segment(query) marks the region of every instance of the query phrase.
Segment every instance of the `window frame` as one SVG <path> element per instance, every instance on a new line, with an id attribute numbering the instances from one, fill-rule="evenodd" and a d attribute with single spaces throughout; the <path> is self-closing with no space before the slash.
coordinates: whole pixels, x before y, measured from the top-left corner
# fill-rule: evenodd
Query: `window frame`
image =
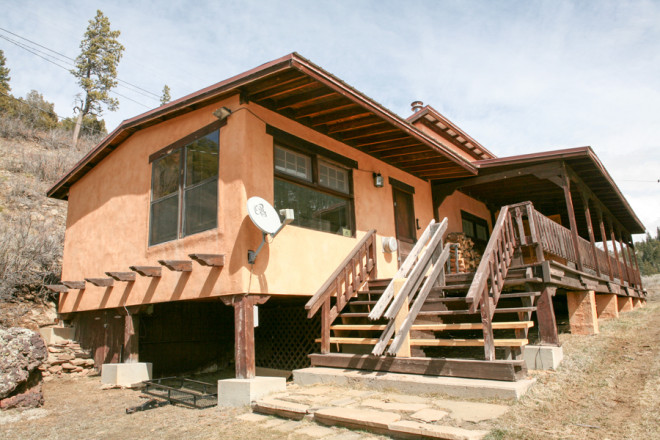
<path id="1" fill-rule="evenodd" d="M 273 136 L 273 167 L 274 179 L 278 179 L 322 193 L 346 200 L 348 212 L 347 219 L 352 238 L 356 238 L 356 227 L 354 199 L 353 169 L 357 168 L 357 162 L 351 159 L 304 140 L 271 126 L 267 126 L 267 133 Z M 277 169 L 275 165 L 275 157 L 277 148 L 287 149 L 295 153 L 309 157 L 311 162 L 311 182 Z M 347 192 L 340 191 L 320 183 L 320 162 L 324 162 L 334 167 L 347 171 Z M 297 226 L 316 231 L 336 235 L 341 235 L 332 232 L 301 225 Z"/>
<path id="2" fill-rule="evenodd" d="M 465 211 L 461 209 L 461 229 L 463 233 L 467 237 L 473 240 L 477 244 L 483 244 L 485 247 L 490 239 L 491 232 L 487 220 L 478 216 Z M 474 228 L 474 236 L 470 236 L 466 235 L 463 229 L 463 221 L 467 221 L 472 223 Z M 485 228 L 487 236 L 485 240 L 482 240 L 477 237 L 476 226 L 478 225 L 482 226 Z"/>
<path id="3" fill-rule="evenodd" d="M 151 167 L 150 190 L 149 215 L 148 246 L 151 247 L 170 242 L 213 229 L 217 229 L 218 225 L 219 201 L 219 195 L 216 187 L 215 226 L 187 234 L 186 232 L 185 215 L 186 193 L 211 182 L 215 181 L 217 186 L 219 180 L 220 150 L 220 129 L 226 124 L 226 120 L 217 121 L 198 130 L 157 151 L 149 156 L 149 163 Z M 214 132 L 218 132 L 217 144 L 218 148 L 218 171 L 216 175 L 190 185 L 186 185 L 187 161 L 187 152 L 186 147 L 192 143 Z M 177 232 L 175 238 L 157 242 L 152 242 L 152 230 L 154 221 L 153 214 L 153 205 L 173 197 L 177 197 Z M 153 180 L 155 164 L 160 160 L 180 152 L 177 191 L 154 200 L 153 195 L 154 184 Z"/>

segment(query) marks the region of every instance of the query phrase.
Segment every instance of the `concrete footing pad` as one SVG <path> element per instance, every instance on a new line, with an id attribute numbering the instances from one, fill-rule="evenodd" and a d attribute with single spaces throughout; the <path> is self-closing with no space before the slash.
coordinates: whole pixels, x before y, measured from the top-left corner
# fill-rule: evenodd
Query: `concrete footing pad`
<path id="1" fill-rule="evenodd" d="M 518 400 L 534 383 L 536 379 L 526 379 L 514 382 L 447 377 L 425 376 L 394 373 L 370 372 L 365 371 L 318 367 L 293 370 L 294 383 L 303 386 L 322 383 L 344 386 L 358 385 L 377 390 L 393 390 L 401 393 L 414 394 L 441 394 L 463 398 L 486 398 L 509 399 Z"/>
<path id="2" fill-rule="evenodd" d="M 133 387 L 141 384 L 143 381 L 152 379 L 152 363 L 139 362 L 135 363 L 124 363 L 102 364 L 102 374 L 101 378 L 102 384 L 125 387 Z"/>
<path id="3" fill-rule="evenodd" d="M 248 405 L 257 400 L 272 393 L 286 391 L 286 379 L 283 377 L 256 377 L 249 379 L 231 379 L 219 380 L 217 389 L 218 393 L 218 406 L 233 407 L 244 406 Z"/>
<path id="4" fill-rule="evenodd" d="M 523 350 L 523 356 L 528 370 L 556 370 L 563 359 L 563 347 L 550 346 L 526 345 Z"/>

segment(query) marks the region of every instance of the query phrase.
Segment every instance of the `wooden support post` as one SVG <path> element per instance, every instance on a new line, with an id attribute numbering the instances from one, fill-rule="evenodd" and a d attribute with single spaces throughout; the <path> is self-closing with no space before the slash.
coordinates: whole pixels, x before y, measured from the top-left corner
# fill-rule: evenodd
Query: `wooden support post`
<path id="1" fill-rule="evenodd" d="M 617 264 L 617 268 L 619 276 L 620 284 L 624 285 L 624 281 L 623 272 L 621 266 L 616 244 L 616 239 L 612 222 L 608 220 L 608 224 L 610 231 L 610 238 L 612 242 L 613 249 L 615 258 Z"/>
<path id="2" fill-rule="evenodd" d="M 630 280 L 633 283 L 638 287 L 640 284 L 635 270 L 633 254 L 634 254 L 634 249 L 632 245 L 632 237 L 630 237 L 625 240 L 630 266 L 630 271 L 631 275 Z"/>
<path id="3" fill-rule="evenodd" d="M 617 237 L 618 241 L 621 251 L 622 259 L 627 281 L 629 286 L 633 284 L 630 270 L 627 261 L 627 252 L 623 244 L 621 232 L 619 228 L 617 228 Z"/>
<path id="4" fill-rule="evenodd" d="M 488 288 L 487 284 L 480 298 L 480 311 L 483 328 L 484 348 L 485 360 L 490 361 L 495 360 L 495 352 L 494 339 L 492 327 L 492 318 L 491 308 L 492 304 L 488 292 Z"/>
<path id="5" fill-rule="evenodd" d="M 139 327 L 139 317 L 137 308 L 131 308 L 126 309 L 129 311 L 125 317 L 124 340 L 124 356 L 123 363 L 135 363 L 139 361 L 139 333 L 138 335 Z"/>
<path id="6" fill-rule="evenodd" d="M 601 241 L 603 244 L 607 263 L 609 278 L 612 282 L 614 279 L 613 268 L 612 268 L 610 256 L 607 244 L 607 236 L 604 224 L 603 217 L 601 209 L 597 205 L 597 212 L 599 223 L 601 237 Z"/>
<path id="7" fill-rule="evenodd" d="M 556 320 L 552 299 L 557 289 L 553 287 L 545 287 L 541 292 L 540 296 L 537 300 L 537 312 L 536 310 L 539 328 L 539 336 L 542 344 L 558 346 L 560 345 Z"/>
<path id="8" fill-rule="evenodd" d="M 595 295 L 593 290 L 587 291 L 569 291 L 566 293 L 568 305 L 570 328 L 572 334 L 585 335 L 593 335 L 599 333 Z"/>
<path id="9" fill-rule="evenodd" d="M 619 314 L 633 310 L 633 306 L 632 297 L 619 297 L 617 298 L 617 302 L 618 310 Z"/>
<path id="10" fill-rule="evenodd" d="M 330 297 L 327 297 L 324 301 L 322 306 L 321 313 L 321 353 L 326 354 L 330 352 L 330 328 L 331 324 L 330 315 Z"/>
<path id="11" fill-rule="evenodd" d="M 596 294 L 595 298 L 596 302 L 597 314 L 598 318 L 605 319 L 618 318 L 619 316 L 617 298 L 616 294 Z"/>
<path id="12" fill-rule="evenodd" d="M 637 278 L 638 280 L 640 290 L 642 287 L 641 273 L 639 268 L 638 261 L 636 253 L 634 246 L 634 243 L 631 236 L 630 242 L 632 243 L 632 253 L 634 257 L 634 260 Z"/>
<path id="13" fill-rule="evenodd" d="M 255 377 L 255 352 L 254 329 L 254 305 L 266 303 L 270 296 L 266 295 L 254 295 L 240 294 L 223 297 L 220 298 L 227 305 L 234 306 L 235 345 L 235 360 L 236 378 L 243 379 L 249 379 Z"/>
<path id="14" fill-rule="evenodd" d="M 596 249 L 594 234 L 589 204 L 589 198 L 585 192 L 581 192 L 582 199 L 584 207 L 585 214 L 585 218 L 587 226 L 591 247 L 595 268 L 596 272 L 599 277 L 601 276 L 600 266 Z"/>
<path id="15" fill-rule="evenodd" d="M 409 299 L 406 297 L 394 320 L 395 334 L 399 332 L 404 321 L 408 315 L 409 311 Z M 408 333 L 405 338 L 396 354 L 396 357 L 411 357 L 410 340 L 410 334 Z M 396 279 L 393 286 L 394 290 L 393 296 L 396 297 L 407 279 Z"/>
<path id="16" fill-rule="evenodd" d="M 562 171 L 562 186 L 564 193 L 569 220 L 573 244 L 577 267 L 579 271 L 583 271 L 583 266 L 579 250 L 577 225 L 575 215 L 570 188 L 570 181 L 565 170 Z"/>

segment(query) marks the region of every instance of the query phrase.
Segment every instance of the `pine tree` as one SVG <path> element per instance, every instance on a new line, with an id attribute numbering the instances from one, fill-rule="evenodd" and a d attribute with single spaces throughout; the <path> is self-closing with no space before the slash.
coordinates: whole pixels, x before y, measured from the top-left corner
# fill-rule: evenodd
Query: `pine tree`
<path id="1" fill-rule="evenodd" d="M 162 94 L 160 99 L 161 105 L 165 105 L 166 104 L 171 100 L 170 89 L 168 85 L 165 85 L 162 91 Z"/>
<path id="2" fill-rule="evenodd" d="M 11 89 L 9 82 L 11 78 L 9 77 L 10 69 L 5 67 L 6 59 L 2 50 L 0 48 L 0 92 L 4 94 L 8 94 Z"/>
<path id="3" fill-rule="evenodd" d="M 70 71 L 77 79 L 84 92 L 84 99 L 82 96 L 74 109 L 78 114 L 73 139 L 74 146 L 77 142 L 83 120 L 88 114 L 95 117 L 102 114 L 103 105 L 107 106 L 108 110 L 113 111 L 118 108 L 119 102 L 116 98 L 110 97 L 109 93 L 117 84 L 117 67 L 125 47 L 117 40 L 121 31 L 111 30 L 109 19 L 98 9 L 96 16 L 90 21 L 80 45 L 81 52 L 76 59 L 76 68 Z"/>

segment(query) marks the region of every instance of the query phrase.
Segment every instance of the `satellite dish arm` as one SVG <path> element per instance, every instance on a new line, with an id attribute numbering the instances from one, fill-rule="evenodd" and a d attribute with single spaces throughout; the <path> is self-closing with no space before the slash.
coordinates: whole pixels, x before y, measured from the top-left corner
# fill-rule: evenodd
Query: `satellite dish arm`
<path id="1" fill-rule="evenodd" d="M 293 209 L 282 209 L 279 214 L 284 216 L 284 220 L 277 230 L 270 236 L 274 239 L 283 228 L 294 220 L 294 213 Z M 255 264 L 256 258 L 266 242 L 266 238 L 269 234 L 262 231 L 262 241 L 256 251 L 248 250 L 248 264 Z"/>

